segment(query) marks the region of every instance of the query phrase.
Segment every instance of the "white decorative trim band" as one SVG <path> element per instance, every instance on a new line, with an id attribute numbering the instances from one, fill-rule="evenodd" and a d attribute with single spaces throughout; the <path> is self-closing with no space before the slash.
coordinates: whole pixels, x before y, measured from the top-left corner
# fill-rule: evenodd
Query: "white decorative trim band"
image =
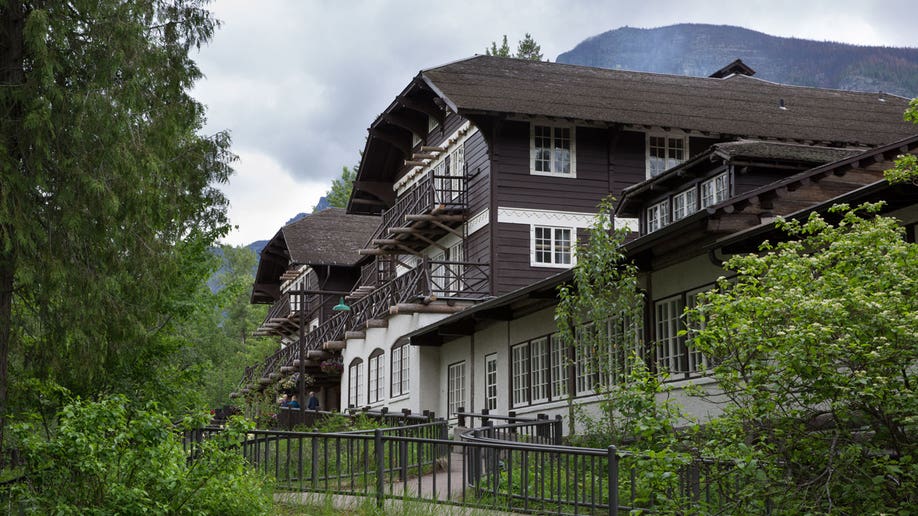
<path id="1" fill-rule="evenodd" d="M 470 235 L 483 228 L 488 225 L 490 213 L 488 208 L 485 209 L 474 215 L 467 221 L 467 234 Z"/>
<path id="2" fill-rule="evenodd" d="M 595 217 L 595 213 L 574 212 L 547 210 L 504 207 L 498 207 L 498 216 L 497 221 L 501 223 L 524 224 L 528 225 L 535 224 L 544 224 L 558 226 L 578 228 L 585 228 L 589 227 L 593 224 Z"/>
<path id="3" fill-rule="evenodd" d="M 624 218 L 614 217 L 614 228 L 626 228 L 632 232 L 639 232 L 639 218 Z"/>

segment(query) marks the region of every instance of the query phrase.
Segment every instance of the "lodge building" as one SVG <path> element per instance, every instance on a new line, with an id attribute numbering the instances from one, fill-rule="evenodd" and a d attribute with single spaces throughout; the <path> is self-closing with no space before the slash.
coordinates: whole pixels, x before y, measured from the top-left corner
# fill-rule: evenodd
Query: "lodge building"
<path id="1" fill-rule="evenodd" d="M 419 72 L 372 123 L 347 210 L 324 211 L 280 229 L 262 253 L 251 302 L 273 304 L 258 333 L 278 336 L 283 347 L 247 372 L 239 389 L 256 390 L 302 368 L 315 377 L 326 408 L 365 407 L 434 412 L 451 418 L 458 410 L 566 414 L 568 396 L 587 404 L 596 399 L 596 378 L 583 357 L 559 340 L 553 315 L 558 285 L 567 282 L 600 200 L 611 194 L 618 199 L 614 223 L 634 231 L 625 251 L 638 266 L 645 299 L 640 350 L 655 371 L 666 372 L 675 386 L 703 383 L 704 357 L 690 350 L 680 334 L 682 310 L 724 273 L 721 263 L 730 254 L 754 251 L 764 238 L 775 238 L 774 217 L 800 217 L 842 201 L 886 199 L 886 211 L 902 220 L 913 240 L 918 216 L 915 185 L 888 185 L 881 174 L 900 153 L 918 153 L 918 129 L 902 120 L 908 100 L 886 94 L 837 91 L 776 84 L 751 77 L 755 73 L 739 60 L 705 78 L 622 71 L 485 56 L 478 56 Z M 716 408 L 686 397 L 688 411 L 703 417 Z"/>

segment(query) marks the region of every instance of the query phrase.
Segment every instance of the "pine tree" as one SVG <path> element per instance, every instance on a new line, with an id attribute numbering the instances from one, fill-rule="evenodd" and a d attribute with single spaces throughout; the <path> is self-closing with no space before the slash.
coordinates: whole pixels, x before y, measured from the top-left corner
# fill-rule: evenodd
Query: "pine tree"
<path id="1" fill-rule="evenodd" d="M 486 49 L 486 55 L 492 56 L 503 57 L 511 57 L 510 50 L 508 43 L 507 36 L 503 34 L 502 44 L 499 48 L 496 43 L 497 42 L 492 42 L 490 49 Z"/>
<path id="2" fill-rule="evenodd" d="M 522 59 L 525 59 L 537 61 L 541 61 L 543 57 L 540 46 L 532 37 L 530 33 L 526 33 L 523 39 L 518 42 L 517 52 L 515 57 Z"/>

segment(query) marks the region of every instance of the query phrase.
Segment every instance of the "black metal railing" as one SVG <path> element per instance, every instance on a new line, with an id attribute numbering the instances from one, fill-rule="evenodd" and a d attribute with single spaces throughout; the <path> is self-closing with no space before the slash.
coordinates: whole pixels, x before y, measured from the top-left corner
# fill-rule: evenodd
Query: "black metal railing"
<path id="1" fill-rule="evenodd" d="M 461 211 L 467 209 L 467 181 L 465 175 L 450 175 L 436 174 L 431 170 L 397 200 L 395 204 L 383 213 L 380 224 L 368 242 L 369 245 L 376 239 L 387 237 L 389 228 L 404 224 L 406 215 L 430 214 L 436 210 L 449 213 Z"/>

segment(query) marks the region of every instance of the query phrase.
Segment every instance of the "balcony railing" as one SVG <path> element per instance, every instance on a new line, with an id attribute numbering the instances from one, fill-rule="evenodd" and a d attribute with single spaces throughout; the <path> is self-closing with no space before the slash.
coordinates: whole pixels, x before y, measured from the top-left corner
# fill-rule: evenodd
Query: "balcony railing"
<path id="1" fill-rule="evenodd" d="M 285 293 L 272 305 L 262 324 L 255 332 L 255 336 L 274 335 L 290 335 L 296 332 L 300 323 L 299 311 L 305 297 L 305 312 L 303 318 L 307 324 L 316 317 L 321 306 L 321 296 L 314 294 L 309 295 Z"/>
<path id="2" fill-rule="evenodd" d="M 368 242 L 371 247 L 376 240 L 390 238 L 389 229 L 403 226 L 409 221 L 406 217 L 413 215 L 440 214 L 444 216 L 455 215 L 465 211 L 467 207 L 467 181 L 465 175 L 451 175 L 435 174 L 432 169 L 407 192 L 400 197 L 392 207 L 383 213 L 380 225 Z"/>
<path id="3" fill-rule="evenodd" d="M 490 277 L 488 264 L 468 262 L 433 261 L 424 259 L 420 264 L 406 273 L 383 284 L 365 296 L 351 302 L 351 311 L 337 313 L 304 336 L 305 342 L 304 352 L 323 350 L 325 342 L 345 340 L 345 331 L 363 330 L 368 320 L 388 318 L 390 307 L 403 303 L 428 303 L 437 299 L 466 300 L 480 300 L 490 296 Z M 299 358 L 299 343 L 294 343 L 266 358 L 262 374 L 266 376 L 279 371 L 282 366 L 292 365 L 294 359 Z"/>

